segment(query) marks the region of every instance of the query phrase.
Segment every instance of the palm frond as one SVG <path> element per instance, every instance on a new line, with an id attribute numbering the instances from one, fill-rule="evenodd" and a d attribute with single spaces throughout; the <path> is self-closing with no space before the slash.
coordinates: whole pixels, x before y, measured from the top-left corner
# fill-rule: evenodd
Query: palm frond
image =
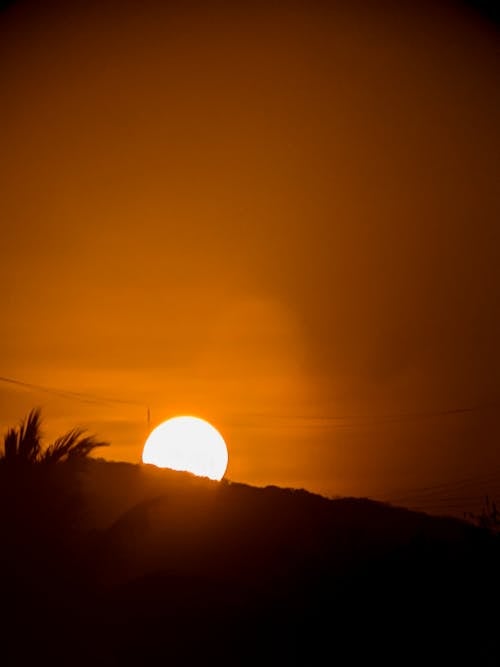
<path id="1" fill-rule="evenodd" d="M 4 441 L 3 446 L 4 450 L 2 455 L 0 455 L 0 459 L 9 462 L 15 460 L 17 456 L 18 439 L 18 435 L 17 431 L 13 427 L 7 431 L 4 437 Z"/>
<path id="2" fill-rule="evenodd" d="M 3 453 L 0 457 L 5 463 L 36 463 L 39 457 L 41 450 L 41 417 L 39 408 L 35 408 L 29 412 L 27 416 L 21 421 L 18 428 L 12 428 L 8 430 L 4 437 L 3 448 Z"/>
<path id="3" fill-rule="evenodd" d="M 17 456 L 23 461 L 33 463 L 37 461 L 41 450 L 41 439 L 42 435 L 41 428 L 41 413 L 39 408 L 35 408 L 30 411 L 25 419 L 23 419 L 19 427 L 17 449 Z"/>
<path id="4" fill-rule="evenodd" d="M 47 463 L 55 463 L 79 457 L 86 457 L 95 449 L 99 447 L 108 446 L 109 442 L 99 441 L 95 435 L 85 435 L 87 430 L 77 427 L 58 438 L 46 449 L 40 457 L 42 462 Z"/>
<path id="5" fill-rule="evenodd" d="M 96 448 L 108 446 L 108 442 L 99 440 L 95 434 L 87 434 L 86 428 L 74 428 L 55 440 L 47 449 L 42 449 L 41 414 L 40 408 L 35 408 L 22 420 L 18 428 L 10 428 L 4 436 L 3 450 L 0 454 L 0 460 L 3 464 L 14 463 L 27 464 L 48 463 L 53 464 L 76 458 L 85 458 Z"/>

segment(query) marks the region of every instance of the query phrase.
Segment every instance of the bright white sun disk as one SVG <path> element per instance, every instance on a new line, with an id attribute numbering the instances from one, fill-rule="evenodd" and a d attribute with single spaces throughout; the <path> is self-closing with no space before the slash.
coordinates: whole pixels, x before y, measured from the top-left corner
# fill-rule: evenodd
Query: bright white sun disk
<path id="1" fill-rule="evenodd" d="M 228 451 L 224 440 L 218 431 L 205 420 L 190 416 L 180 416 L 168 420 L 162 423 L 151 432 L 145 443 L 142 456 L 143 462 L 170 469 L 190 472 L 196 475 L 216 480 L 222 479 L 226 470 L 228 462 Z"/>

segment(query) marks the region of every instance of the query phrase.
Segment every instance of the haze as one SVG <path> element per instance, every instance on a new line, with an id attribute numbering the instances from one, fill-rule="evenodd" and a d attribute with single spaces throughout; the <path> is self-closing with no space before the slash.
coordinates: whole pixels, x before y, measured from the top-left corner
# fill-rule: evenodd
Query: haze
<path id="1" fill-rule="evenodd" d="M 0 14 L 0 142 L 1 284 L 0 375 L 125 402 L 84 402 L 0 384 L 0 423 L 7 427 L 34 405 L 42 405 L 49 429 L 59 432 L 80 422 L 111 442 L 106 458 L 138 462 L 147 432 L 146 405 L 154 425 L 176 413 L 204 416 L 222 432 L 230 451 L 228 478 L 244 482 L 300 487 L 321 493 L 387 496 L 468 477 L 499 486 L 498 457 L 500 250 L 498 230 L 499 80 L 497 26 L 460 3 L 238 3 L 234 6 L 147 2 L 15 3 Z"/>

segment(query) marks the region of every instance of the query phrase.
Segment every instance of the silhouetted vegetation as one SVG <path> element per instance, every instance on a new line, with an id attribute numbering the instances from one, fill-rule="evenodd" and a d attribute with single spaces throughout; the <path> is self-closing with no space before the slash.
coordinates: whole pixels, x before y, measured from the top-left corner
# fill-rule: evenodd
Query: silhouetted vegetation
<path id="1" fill-rule="evenodd" d="M 274 487 L 258 488 L 226 481 L 218 482 L 148 466 L 106 462 L 85 457 L 67 457 L 55 466 L 2 467 L 0 474 L 0 523 L 1 529 L 0 576 L 3 616 L 0 632 L 6 665 L 49 661 L 51 665 L 203 664 L 232 665 L 370 665 L 494 665 L 499 651 L 497 612 L 487 613 L 490 601 L 496 604 L 500 591 L 498 571 L 499 540 L 491 531 L 461 520 L 435 517 L 360 498 L 329 499 L 304 491 Z M 26 422 L 23 433 L 38 431 Z"/>
<path id="2" fill-rule="evenodd" d="M 87 435 L 86 430 L 78 427 L 71 430 L 58 438 L 51 444 L 45 448 L 42 445 L 41 412 L 39 408 L 33 408 L 21 422 L 17 428 L 10 428 L 4 436 L 3 450 L 0 454 L 0 464 L 12 466 L 23 466 L 37 464 L 51 464 L 64 462 L 72 459 L 86 457 L 97 448 L 108 446 L 109 443 L 99 440 L 93 435 Z"/>
<path id="3" fill-rule="evenodd" d="M 477 525 L 488 530 L 496 533 L 500 533 L 500 513 L 495 502 L 491 500 L 487 495 L 484 500 L 482 509 L 479 514 L 470 513 L 466 514 L 466 517 Z"/>

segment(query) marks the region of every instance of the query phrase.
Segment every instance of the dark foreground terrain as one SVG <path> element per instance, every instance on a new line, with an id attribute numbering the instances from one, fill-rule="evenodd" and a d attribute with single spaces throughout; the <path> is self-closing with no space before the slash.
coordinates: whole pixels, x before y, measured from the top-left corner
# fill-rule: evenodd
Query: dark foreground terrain
<path id="1" fill-rule="evenodd" d="M 15 470 L 0 469 L 0 524 L 1 664 L 100 665 L 433 665 L 499 665 L 500 544 L 496 535 L 455 519 L 433 517 L 363 499 L 350 498 L 331 500 L 302 491 L 269 487 L 263 489 L 227 482 L 218 483 L 148 467 L 91 460 Z"/>

